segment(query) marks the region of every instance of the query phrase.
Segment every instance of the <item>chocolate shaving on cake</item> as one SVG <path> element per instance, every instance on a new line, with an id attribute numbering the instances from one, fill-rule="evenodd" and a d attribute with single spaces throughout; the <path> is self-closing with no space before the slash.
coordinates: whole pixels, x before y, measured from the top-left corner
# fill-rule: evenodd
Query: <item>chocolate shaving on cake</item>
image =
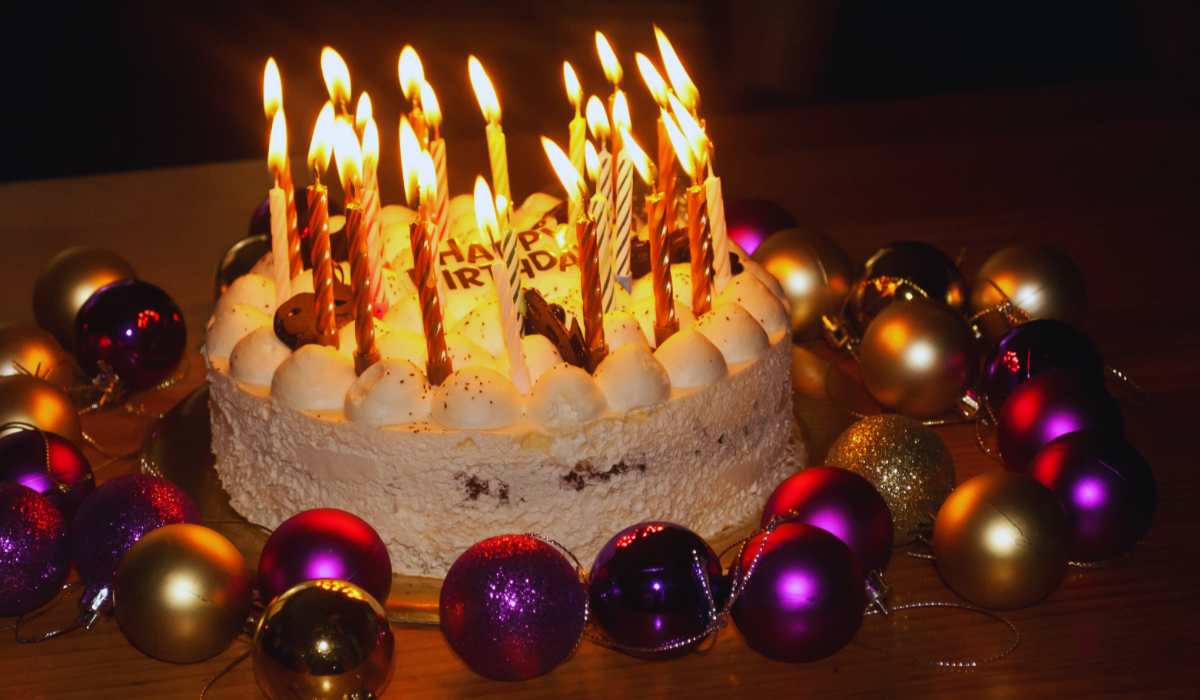
<path id="1" fill-rule="evenodd" d="M 634 236 L 631 242 L 630 264 L 632 277 L 636 279 L 651 273 L 650 249 L 649 241 Z M 669 233 L 670 262 L 673 264 L 690 263 L 690 248 L 686 230 L 677 230 Z M 731 275 L 742 274 L 744 268 L 737 253 L 730 251 Z"/>
<path id="2" fill-rule="evenodd" d="M 273 326 L 278 339 L 294 351 L 300 347 L 317 342 L 315 297 L 314 293 L 301 293 L 293 296 L 277 309 Z M 349 286 L 335 278 L 334 283 L 335 320 L 338 330 L 354 321 L 354 307 L 352 303 L 352 292 Z"/>
<path id="3" fill-rule="evenodd" d="M 525 316 L 525 334 L 535 334 L 544 336 L 552 342 L 565 362 L 581 368 L 586 366 L 587 355 L 584 351 L 583 335 L 579 328 L 577 321 L 573 321 L 569 332 L 564 323 L 536 289 L 527 288 L 524 292 L 527 310 Z M 560 306 L 560 312 L 566 317 Z"/>

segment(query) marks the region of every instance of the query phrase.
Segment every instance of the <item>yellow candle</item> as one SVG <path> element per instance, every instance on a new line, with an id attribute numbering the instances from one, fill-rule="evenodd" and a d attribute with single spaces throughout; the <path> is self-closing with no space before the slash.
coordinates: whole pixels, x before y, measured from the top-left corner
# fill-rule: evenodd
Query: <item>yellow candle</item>
<path id="1" fill-rule="evenodd" d="M 506 199 L 511 200 L 511 194 L 509 183 L 505 134 L 500 126 L 501 114 L 500 106 L 496 93 L 490 80 L 477 58 L 472 55 L 469 58 L 469 75 L 483 114 L 487 122 L 486 132 L 493 183 L 493 188 L 497 195 L 503 195 Z"/>

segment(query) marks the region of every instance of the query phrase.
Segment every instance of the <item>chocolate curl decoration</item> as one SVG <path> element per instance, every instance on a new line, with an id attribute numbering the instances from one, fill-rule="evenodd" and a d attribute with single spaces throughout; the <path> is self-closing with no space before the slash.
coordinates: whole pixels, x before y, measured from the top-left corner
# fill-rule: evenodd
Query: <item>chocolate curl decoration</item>
<path id="1" fill-rule="evenodd" d="M 427 377 L 431 384 L 440 385 L 453 371 L 452 363 L 447 350 L 443 325 L 444 321 L 437 288 L 437 281 L 433 267 L 433 249 L 430 226 L 423 219 L 419 218 L 410 227 L 411 246 L 414 253 L 414 263 L 425 338 L 427 346 Z"/>
<path id="2" fill-rule="evenodd" d="M 679 330 L 679 324 L 675 315 L 670 264 L 667 228 L 667 198 L 661 191 L 647 196 L 648 226 L 650 249 L 651 272 L 655 299 L 655 338 L 657 347 Z"/>
<path id="3" fill-rule="evenodd" d="M 714 272 L 713 265 L 714 260 L 706 200 L 706 190 L 702 184 L 689 187 L 687 191 L 688 215 L 693 297 L 692 306 L 694 314 L 698 317 L 711 310 Z"/>
<path id="4" fill-rule="evenodd" d="M 361 204 L 353 203 L 346 206 L 347 230 L 351 261 L 352 293 L 355 323 L 356 348 L 354 356 L 356 374 L 360 375 L 379 360 L 380 356 L 375 345 L 372 287 L 369 268 L 367 243 L 368 233 L 367 228 L 363 225 L 364 211 Z"/>
<path id="5" fill-rule="evenodd" d="M 584 340 L 587 356 L 587 370 L 592 373 L 600 362 L 608 353 L 603 330 L 603 319 L 604 311 L 601 286 L 599 252 L 597 242 L 595 219 L 587 218 L 576 220 L 576 232 L 579 243 L 579 257 L 583 314 L 585 319 Z"/>
<path id="6" fill-rule="evenodd" d="M 334 302 L 332 260 L 329 237 L 328 222 L 328 188 L 318 182 L 308 188 L 308 203 L 310 214 L 309 229 L 313 239 L 312 250 L 312 261 L 314 273 L 316 324 L 316 340 L 319 344 L 335 348 L 339 348 L 339 340 L 336 326 Z"/>

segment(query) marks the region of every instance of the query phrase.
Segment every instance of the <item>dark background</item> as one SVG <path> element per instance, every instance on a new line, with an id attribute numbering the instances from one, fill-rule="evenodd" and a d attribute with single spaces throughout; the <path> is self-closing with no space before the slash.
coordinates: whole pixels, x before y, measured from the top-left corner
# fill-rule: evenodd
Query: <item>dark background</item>
<path id="1" fill-rule="evenodd" d="M 544 133 L 564 143 L 571 110 L 562 86 L 561 60 L 571 60 L 589 94 L 609 93 L 594 50 L 593 31 L 604 30 L 623 63 L 636 133 L 647 133 L 656 111 L 633 62 L 633 51 L 643 51 L 660 64 L 651 25 L 656 22 L 667 32 L 700 89 L 706 116 L 811 104 L 1087 81 L 1195 81 L 1200 63 L 1200 13 L 1194 1 L 1009 4 L 984 9 L 976 3 L 739 1 L 627 0 L 557 0 L 405 2 L 160 2 L 92 3 L 69 8 L 50 3 L 25 4 L 9 12 L 3 54 L 7 86 L 4 131 L 7 137 L 0 182 L 265 156 L 269 129 L 261 110 L 261 75 L 266 58 L 273 55 L 281 66 L 292 153 L 304 155 L 317 112 L 326 97 L 319 67 L 319 51 L 326 44 L 336 47 L 349 64 L 355 96 L 368 89 L 375 104 L 385 162 L 395 156 L 397 115 L 407 109 L 395 72 L 400 49 L 409 42 L 418 50 L 444 110 L 446 138 L 481 137 L 484 123 L 467 78 L 468 53 L 479 56 L 498 88 L 508 133 Z"/>

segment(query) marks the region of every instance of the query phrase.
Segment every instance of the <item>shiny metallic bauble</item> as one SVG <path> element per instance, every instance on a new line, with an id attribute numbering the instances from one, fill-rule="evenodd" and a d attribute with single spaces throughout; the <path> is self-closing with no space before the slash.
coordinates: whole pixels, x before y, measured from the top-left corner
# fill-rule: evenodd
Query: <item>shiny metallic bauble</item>
<path id="1" fill-rule="evenodd" d="M 23 423 L 32 425 L 44 431 L 56 434 L 79 446 L 83 445 L 81 425 L 78 414 L 70 399 L 62 390 L 46 381 L 32 376 L 19 374 L 0 377 L 0 426 L 9 423 Z M 0 437 L 21 429 L 20 427 L 0 428 Z"/>
<path id="2" fill-rule="evenodd" d="M 1049 595 L 1059 586 L 1067 571 L 1071 540 L 1068 516 L 1055 494 L 1032 477 L 1003 471 L 991 471 L 968 480 L 951 494 L 938 513 L 934 529 L 932 546 L 939 573 L 951 589 L 970 602 L 991 609 L 1015 609 L 1032 605 Z"/>
<path id="3" fill-rule="evenodd" d="M 368 593 L 350 583 L 329 579 L 316 579 L 299 584 L 278 597 L 267 607 L 258 626 L 253 643 L 253 671 L 260 688 L 270 700 L 366 698 L 381 696 L 391 678 L 394 638 L 385 611 Z"/>
<path id="4" fill-rule="evenodd" d="M 1053 319 L 1081 328 L 1085 318 L 1087 303 L 1086 286 L 1082 275 L 1072 260 L 1059 250 L 1045 243 L 1023 242 L 1003 249 L 991 256 L 980 269 L 971 287 L 969 305 L 972 314 L 994 308 L 1006 299 L 1034 319 Z M 987 314 L 980 319 L 980 326 L 986 336 L 994 342 L 1011 327 L 1000 314 Z"/>
<path id="5" fill-rule="evenodd" d="M 930 299 L 917 298 L 892 303 L 873 320 L 862 340 L 859 350 L 860 367 L 864 383 L 873 397 L 888 409 L 913 417 L 924 419 L 938 416 L 952 410 L 974 381 L 980 365 L 979 348 L 971 328 L 961 316 L 944 304 Z"/>
<path id="6" fill-rule="evenodd" d="M 138 278 L 136 272 L 128 262 L 111 250 L 89 246 L 81 246 L 64 250 L 50 260 L 35 282 L 33 304 L 37 324 L 54 335 L 64 348 L 75 348 L 75 318 L 80 309 L 96 290 L 115 281 Z"/>
<path id="7" fill-rule="evenodd" d="M 268 253 L 272 251 L 272 242 L 269 234 L 256 234 L 240 240 L 228 249 L 219 262 L 215 274 L 214 299 L 219 299 L 236 279 L 250 272 L 253 267 Z"/>
<path id="8" fill-rule="evenodd" d="M 61 389 L 69 389 L 73 376 L 73 361 L 55 337 L 47 331 L 35 325 L 13 325 L 0 328 L 0 376 L 8 376 L 16 374 L 30 374 L 43 379 Z"/>
<path id="9" fill-rule="evenodd" d="M 790 228 L 772 234 L 755 251 L 751 259 L 760 264 L 779 281 L 791 306 L 793 337 L 799 340 L 820 337 L 824 331 L 822 315 L 834 316 L 839 312 L 849 292 L 854 272 L 849 256 L 836 242 L 815 230 L 803 228 Z"/>
<path id="10" fill-rule="evenodd" d="M 902 241 L 889 244 L 879 249 L 867 259 L 845 303 L 844 315 L 853 330 L 861 336 L 879 313 L 893 302 L 918 298 L 928 298 L 944 302 L 953 309 L 960 310 L 965 302 L 965 282 L 957 264 L 936 246 L 918 241 Z"/>
<path id="11" fill-rule="evenodd" d="M 171 663 L 195 663 L 223 653 L 244 629 L 252 600 L 252 577 L 241 555 L 232 543 L 214 531 L 203 526 L 183 523 L 166 526 L 148 533 L 131 548 L 121 561 L 114 582 L 115 615 L 123 633 L 132 644 L 148 656 Z"/>

